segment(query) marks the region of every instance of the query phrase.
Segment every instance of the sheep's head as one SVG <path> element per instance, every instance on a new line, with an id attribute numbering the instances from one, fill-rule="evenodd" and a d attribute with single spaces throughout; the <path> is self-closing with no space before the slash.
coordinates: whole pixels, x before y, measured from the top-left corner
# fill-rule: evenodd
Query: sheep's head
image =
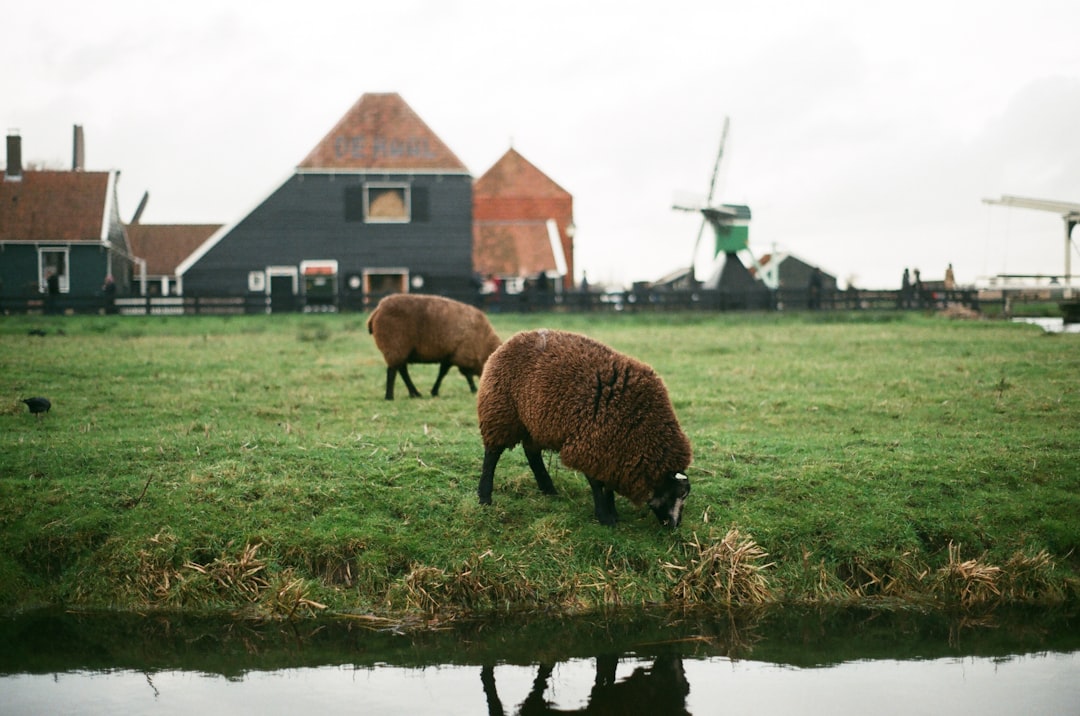
<path id="1" fill-rule="evenodd" d="M 683 507 L 686 499 L 690 492 L 690 484 L 687 476 L 681 473 L 676 473 L 665 476 L 660 486 L 655 489 L 653 495 L 648 504 L 660 522 L 674 529 L 680 524 Z"/>

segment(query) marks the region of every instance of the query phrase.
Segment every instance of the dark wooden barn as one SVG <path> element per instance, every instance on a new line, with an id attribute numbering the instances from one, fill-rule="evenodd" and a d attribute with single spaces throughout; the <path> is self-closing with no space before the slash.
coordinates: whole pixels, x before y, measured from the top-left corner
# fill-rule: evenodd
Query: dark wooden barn
<path id="1" fill-rule="evenodd" d="M 397 93 L 367 93 L 362 96 L 296 168 L 295 172 L 248 215 L 216 232 L 177 268 L 178 285 L 184 296 L 266 295 L 273 310 L 334 310 L 340 306 L 359 307 L 388 292 L 412 290 L 465 298 L 476 293 L 472 261 L 472 178 L 467 168 Z"/>

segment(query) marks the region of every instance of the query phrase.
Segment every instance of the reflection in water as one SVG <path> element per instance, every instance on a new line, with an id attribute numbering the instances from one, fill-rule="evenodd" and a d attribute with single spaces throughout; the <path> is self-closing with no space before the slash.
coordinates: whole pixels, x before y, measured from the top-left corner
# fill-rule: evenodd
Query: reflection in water
<path id="1" fill-rule="evenodd" d="M 515 713 L 524 716 L 551 714 L 613 714 L 652 713 L 676 716 L 689 713 L 686 709 L 686 698 L 689 693 L 689 685 L 686 679 L 681 658 L 670 655 L 657 657 L 650 667 L 640 666 L 634 669 L 630 676 L 621 681 L 615 679 L 619 659 L 617 655 L 605 654 L 595 658 L 596 676 L 586 704 L 583 708 L 570 710 L 556 707 L 545 697 L 553 670 L 553 664 L 540 664 L 530 692 Z M 493 665 L 488 664 L 481 667 L 481 678 L 489 716 L 503 716 L 507 715 L 496 689 Z"/>
<path id="2" fill-rule="evenodd" d="M 1038 611 L 974 620 L 897 612 L 851 610 L 846 612 L 767 612 L 750 615 L 623 612 L 556 620 L 506 616 L 496 620 L 461 622 L 446 630 L 411 633 L 373 630 L 349 619 L 277 623 L 227 622 L 182 617 L 40 613 L 0 621 L 0 713 L 167 714 L 303 713 L 450 714 L 648 713 L 863 713 L 871 707 L 878 713 L 1075 713 L 1080 699 L 1080 622 L 1069 613 Z"/>

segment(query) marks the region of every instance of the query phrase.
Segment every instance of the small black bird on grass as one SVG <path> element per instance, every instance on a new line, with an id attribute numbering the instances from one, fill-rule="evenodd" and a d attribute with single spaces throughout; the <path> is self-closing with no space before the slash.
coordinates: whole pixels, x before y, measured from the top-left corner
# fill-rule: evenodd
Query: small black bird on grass
<path id="1" fill-rule="evenodd" d="M 40 418 L 42 413 L 47 413 L 51 407 L 51 403 L 47 398 L 41 397 L 32 397 L 20 401 L 27 405 L 31 414 L 36 414 Z"/>

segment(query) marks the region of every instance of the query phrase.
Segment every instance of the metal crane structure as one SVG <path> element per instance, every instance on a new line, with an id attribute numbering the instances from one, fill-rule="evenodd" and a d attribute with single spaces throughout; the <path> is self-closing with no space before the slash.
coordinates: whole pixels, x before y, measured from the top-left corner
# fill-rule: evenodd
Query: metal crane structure
<path id="1" fill-rule="evenodd" d="M 689 272 L 690 281 L 696 281 L 695 268 L 701 240 L 706 225 L 712 226 L 715 238 L 714 261 L 723 256 L 726 261 L 743 266 L 737 255 L 741 252 L 746 252 L 759 277 L 771 289 L 776 289 L 778 285 L 774 275 L 765 271 L 749 249 L 748 241 L 749 223 L 751 216 L 750 207 L 743 205 L 720 203 L 714 204 L 717 191 L 717 181 L 723 158 L 730 123 L 729 118 L 725 117 L 718 151 L 704 203 L 676 201 L 672 208 L 679 211 L 698 212 L 703 216 L 694 245 Z M 725 263 L 725 272 L 729 269 Z"/>
<path id="2" fill-rule="evenodd" d="M 999 205 L 1045 211 L 1057 213 L 1062 217 L 1065 225 L 1065 243 L 1064 286 L 1071 286 L 1071 256 L 1073 248 L 1072 239 L 1072 230 L 1080 221 L 1080 203 L 1066 202 L 1051 200 L 1030 198 L 1007 195 L 1003 195 L 998 199 L 983 199 L 984 204 Z"/>

